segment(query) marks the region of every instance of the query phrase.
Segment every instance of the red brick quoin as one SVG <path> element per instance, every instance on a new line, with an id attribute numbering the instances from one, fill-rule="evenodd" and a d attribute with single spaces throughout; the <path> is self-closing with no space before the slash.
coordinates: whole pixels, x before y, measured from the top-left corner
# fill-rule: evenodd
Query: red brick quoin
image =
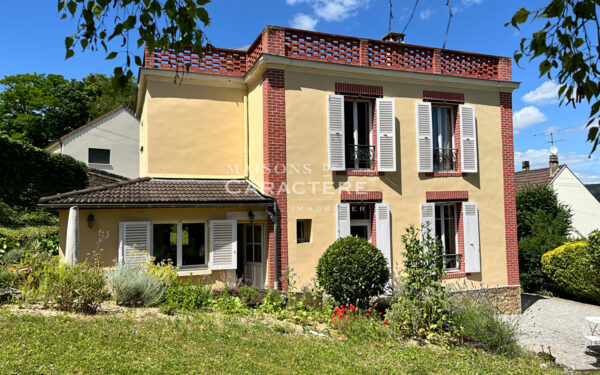
<path id="1" fill-rule="evenodd" d="M 519 276 L 518 249 L 516 211 L 516 190 L 515 185 L 514 162 L 513 126 L 512 115 L 512 93 L 500 92 L 499 94 L 501 117 L 502 152 L 503 168 L 504 190 L 505 232 L 508 285 L 517 285 L 520 283 Z"/>
<path id="2" fill-rule="evenodd" d="M 268 271 L 269 287 L 273 289 L 275 280 L 281 280 L 280 287 L 287 288 L 287 280 L 282 280 L 282 270 L 287 270 L 288 266 L 287 206 L 287 196 L 286 189 L 279 189 L 283 184 L 285 188 L 287 179 L 286 168 L 286 131 L 284 71 L 279 69 L 267 69 L 263 74 L 263 137 L 264 151 L 263 160 L 265 168 L 264 176 L 265 190 L 276 197 L 279 210 L 278 215 L 278 269 L 275 271 L 274 256 L 274 224 L 268 220 L 268 257 Z"/>

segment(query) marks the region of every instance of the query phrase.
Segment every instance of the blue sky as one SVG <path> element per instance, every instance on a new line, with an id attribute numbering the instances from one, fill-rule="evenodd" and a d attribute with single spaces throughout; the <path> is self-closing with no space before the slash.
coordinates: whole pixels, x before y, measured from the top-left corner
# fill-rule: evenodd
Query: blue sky
<path id="1" fill-rule="evenodd" d="M 380 39 L 388 30 L 389 0 L 216 0 L 207 7 L 213 23 L 206 30 L 210 43 L 220 47 L 236 47 L 250 44 L 266 24 L 310 28 L 318 31 Z M 529 160 L 533 168 L 546 167 L 548 160 L 549 137 L 542 135 L 550 130 L 561 130 L 555 137 L 561 163 L 565 162 L 586 183 L 600 183 L 600 150 L 588 159 L 591 144 L 585 142 L 588 131 L 584 129 L 589 111 L 588 105 L 580 105 L 575 109 L 558 105 L 556 98 L 557 85 L 545 78 L 539 78 L 536 64 L 523 61 L 521 67 L 513 66 L 513 80 L 521 82 L 521 86 L 514 94 L 516 168 L 520 170 L 521 160 Z M 67 77 L 81 78 L 91 72 L 111 73 L 115 64 L 122 63 L 118 58 L 107 62 L 101 53 L 77 53 L 73 59 L 64 60 L 64 37 L 74 32 L 75 24 L 67 20 L 60 20 L 56 10 L 56 1 L 25 0 L 15 1 L 0 1 L 0 76 L 30 72 L 62 74 Z M 534 9 L 545 2 L 538 0 L 519 1 L 512 0 L 452 0 L 454 15 L 447 42 L 447 48 L 499 55 L 511 56 L 522 36 L 518 31 L 504 25 L 523 3 Z M 406 30 L 408 43 L 442 47 L 448 16 L 446 0 L 420 0 L 415 16 Z M 392 24 L 393 31 L 403 31 L 415 0 L 392 0 L 394 17 Z M 524 34 L 534 29 L 528 26 L 522 29 Z"/>

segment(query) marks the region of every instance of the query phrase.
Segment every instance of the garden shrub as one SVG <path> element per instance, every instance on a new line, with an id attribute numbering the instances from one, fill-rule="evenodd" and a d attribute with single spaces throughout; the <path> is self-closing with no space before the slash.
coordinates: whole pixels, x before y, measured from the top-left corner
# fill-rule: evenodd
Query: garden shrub
<path id="1" fill-rule="evenodd" d="M 209 307 L 213 298 L 213 294 L 211 288 L 205 285 L 202 281 L 195 283 L 190 279 L 186 281 L 176 281 L 173 283 L 165 290 L 164 301 L 161 308 L 164 312 L 171 312 L 179 310 L 187 312 Z"/>
<path id="2" fill-rule="evenodd" d="M 19 274 L 19 285 L 24 298 L 28 300 L 32 298 L 35 299 L 39 293 L 38 289 L 42 280 L 50 273 L 54 272 L 59 263 L 59 257 L 44 252 L 26 251 L 24 257 L 21 259 L 20 264 L 24 269 Z"/>
<path id="3" fill-rule="evenodd" d="M 575 299 L 596 303 L 600 304 L 600 272 L 592 266 L 592 258 L 587 248 L 587 243 L 583 241 L 578 242 L 568 243 L 546 253 L 542 257 L 542 263 L 543 271 L 551 281 L 553 286 L 557 291 Z"/>
<path id="4" fill-rule="evenodd" d="M 159 281 L 168 286 L 174 283 L 177 279 L 177 274 L 180 267 L 174 267 L 171 260 L 163 260 L 159 262 L 150 261 L 146 265 L 146 273 L 152 278 Z"/>
<path id="5" fill-rule="evenodd" d="M 351 235 L 337 240 L 328 248 L 319 260 L 317 268 L 317 278 L 320 286 L 339 303 L 352 303 L 362 307 L 367 306 L 371 298 L 382 294 L 390 276 L 389 269 L 385 258 L 380 250 L 366 240 Z"/>
<path id="6" fill-rule="evenodd" d="M 245 304 L 249 306 L 253 306 L 259 303 L 260 301 L 259 297 L 260 293 L 258 288 L 253 286 L 248 286 L 244 285 L 239 287 L 238 293 L 240 298 Z"/>
<path id="7" fill-rule="evenodd" d="M 54 212 L 53 212 L 38 208 L 25 208 L 17 206 L 12 207 L 0 200 L 0 226 L 11 228 L 19 228 L 25 226 L 53 226 L 58 225 L 58 215 Z"/>
<path id="8" fill-rule="evenodd" d="M 138 266 L 118 265 L 113 269 L 109 270 L 106 275 L 109 289 L 112 296 L 118 305 L 131 306 L 155 306 L 161 302 L 167 287 L 164 283 L 152 277 L 146 272 L 144 268 Z"/>
<path id="9" fill-rule="evenodd" d="M 18 286 L 18 278 L 16 273 L 6 268 L 2 267 L 0 267 L 0 289 L 3 288 L 10 288 L 8 287 L 17 288 Z"/>
<path id="10" fill-rule="evenodd" d="M 55 267 L 44 276 L 40 290 L 48 302 L 53 304 L 58 310 L 65 311 L 72 311 L 90 314 L 95 314 L 98 308 L 107 296 L 105 291 L 106 281 L 105 276 L 101 268 L 97 263 L 93 264 L 83 262 L 75 264 L 71 267 L 64 264 L 60 264 Z"/>
<path id="11" fill-rule="evenodd" d="M 572 215 L 569 208 L 559 202 L 556 193 L 551 187 L 543 185 L 526 185 L 517 191 L 516 200 L 519 259 L 520 279 L 524 290 L 528 291 L 537 292 L 545 288 L 546 279 L 541 264 L 541 258 L 544 253 L 561 245 L 567 240 L 571 224 Z"/>
<path id="12" fill-rule="evenodd" d="M 251 311 L 242 301 L 239 297 L 230 295 L 227 290 L 224 290 L 218 298 L 212 301 L 213 307 L 215 310 L 220 311 L 225 313 L 236 314 L 247 314 L 251 312 Z"/>
<path id="13" fill-rule="evenodd" d="M 15 265 L 20 263 L 21 261 L 25 256 L 25 251 L 21 248 L 13 248 L 5 253 L 3 256 L 2 260 L 4 264 L 9 265 Z"/>
<path id="14" fill-rule="evenodd" d="M 509 321 L 500 319 L 497 311 L 490 303 L 469 297 L 465 296 L 455 296 L 452 305 L 452 320 L 458 329 L 462 341 L 474 343 L 482 345 L 485 349 L 493 353 L 505 355 L 511 357 L 517 356 L 521 351 L 517 341 L 518 339 L 518 331 L 516 325 Z"/>
<path id="15" fill-rule="evenodd" d="M 446 289 L 442 283 L 443 268 L 442 257 L 442 246 L 439 240 L 431 236 L 429 228 L 422 228 L 421 234 L 411 225 L 401 237 L 405 248 L 404 257 L 404 264 L 405 276 L 396 288 L 399 295 L 398 299 L 386 313 L 386 317 L 394 333 L 404 337 L 409 337 L 417 339 L 429 339 L 449 337 L 455 334 L 450 318 L 450 300 Z"/>
<path id="16" fill-rule="evenodd" d="M 595 230 L 589 234 L 588 239 L 588 253 L 590 254 L 592 265 L 596 270 L 598 272 L 600 272 L 600 230 Z"/>
<path id="17" fill-rule="evenodd" d="M 264 313 L 270 314 L 274 314 L 278 313 L 283 310 L 283 306 L 282 302 L 281 293 L 276 290 L 270 290 L 266 292 L 261 304 L 259 305 L 258 310 Z"/>
<path id="18" fill-rule="evenodd" d="M 15 206 L 33 208 L 41 197 L 74 190 L 85 188 L 87 184 L 87 165 L 67 155 L 50 153 L 32 146 L 24 142 L 13 140 L 5 136 L 0 136 L 0 200 L 11 206 Z"/>

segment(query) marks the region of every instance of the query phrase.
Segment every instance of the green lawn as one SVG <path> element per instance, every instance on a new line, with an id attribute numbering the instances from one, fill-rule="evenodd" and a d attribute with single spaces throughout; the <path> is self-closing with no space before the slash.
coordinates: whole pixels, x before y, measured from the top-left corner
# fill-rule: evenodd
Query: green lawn
<path id="1" fill-rule="evenodd" d="M 255 320 L 211 313 L 193 316 L 179 316 L 175 318 L 158 316 L 136 317 L 129 315 L 85 317 L 66 315 L 47 317 L 28 315 L 16 315 L 0 307 L 0 374 L 202 374 L 206 373 L 229 374 L 247 373 L 252 374 L 324 373 L 377 374 L 397 373 L 402 374 L 517 374 L 560 373 L 556 368 L 542 369 L 535 358 L 521 358 L 512 360 L 475 350 L 459 349 L 445 350 L 433 347 L 419 347 L 396 344 L 357 342 L 300 334 L 288 333 L 272 324 L 268 325 Z"/>

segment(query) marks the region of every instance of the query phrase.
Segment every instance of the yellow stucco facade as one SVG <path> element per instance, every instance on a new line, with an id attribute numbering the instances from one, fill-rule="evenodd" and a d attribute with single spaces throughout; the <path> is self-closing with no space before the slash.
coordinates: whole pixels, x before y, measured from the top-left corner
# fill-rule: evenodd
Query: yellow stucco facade
<path id="1" fill-rule="evenodd" d="M 140 135 L 140 175 L 156 178 L 194 179 L 246 179 L 265 192 L 265 92 L 263 73 L 268 69 L 284 70 L 284 106 L 281 110 L 285 117 L 285 176 L 287 185 L 286 258 L 288 266 L 297 274 L 297 287 L 311 283 L 320 256 L 336 238 L 336 209 L 342 190 L 374 191 L 382 193 L 382 202 L 389 204 L 391 220 L 391 257 L 395 271 L 401 271 L 403 249 L 401 237 L 407 227 L 420 224 L 420 204 L 426 202 L 426 193 L 434 191 L 468 191 L 468 201 L 478 203 L 481 258 L 481 272 L 469 274 L 460 279 L 491 286 L 508 286 L 505 213 L 505 189 L 501 125 L 500 92 L 511 92 L 516 86 L 482 80 L 359 67 L 343 67 L 337 64 L 276 60 L 259 62 L 243 77 L 222 77 L 199 73 L 188 73 L 177 83 L 172 82 L 174 73 L 151 69 L 142 69 L 137 113 L 141 120 Z M 395 104 L 396 171 L 370 176 L 356 176 L 337 173 L 328 169 L 327 96 L 335 93 L 335 83 L 382 86 L 383 98 L 393 99 Z M 423 90 L 463 93 L 465 104 L 474 106 L 477 120 L 478 172 L 449 177 L 435 177 L 417 171 L 416 103 L 423 100 Z M 167 208 L 80 209 L 80 218 L 82 258 L 97 250 L 104 265 L 111 265 L 118 256 L 119 222 L 128 221 L 173 222 L 185 221 L 206 222 L 227 217 L 230 212 L 264 211 L 263 207 Z M 296 222 L 300 219 L 311 219 L 310 242 L 297 243 Z M 216 283 L 223 282 L 233 271 L 207 271 L 204 276 Z M 64 250 L 67 219 L 67 210 L 60 213 L 61 245 Z M 95 216 L 94 227 L 90 230 L 86 224 L 89 213 Z M 104 231 L 109 237 L 98 245 L 99 235 Z M 265 269 L 274 260 L 265 255 Z M 272 234 L 265 233 L 265 249 Z"/>

